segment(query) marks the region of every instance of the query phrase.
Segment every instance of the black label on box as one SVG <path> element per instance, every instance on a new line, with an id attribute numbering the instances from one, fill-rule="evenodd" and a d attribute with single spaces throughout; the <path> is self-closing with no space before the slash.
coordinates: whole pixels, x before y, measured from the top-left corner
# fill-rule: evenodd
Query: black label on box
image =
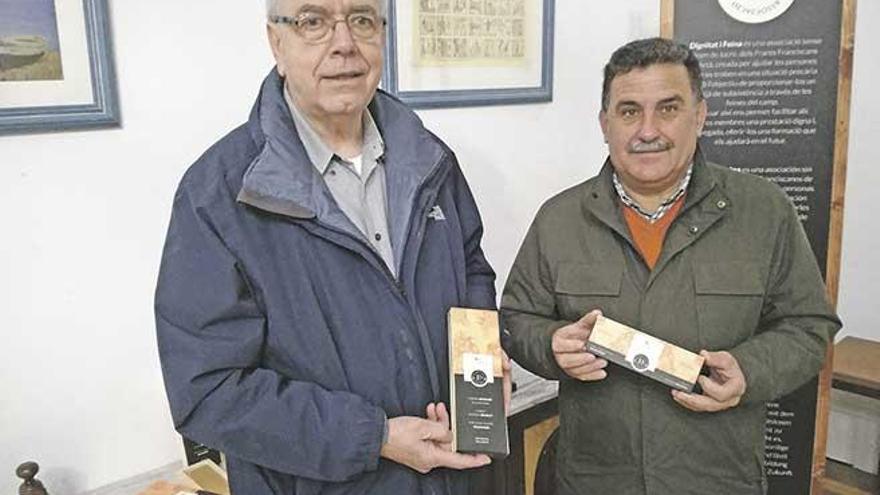
<path id="1" fill-rule="evenodd" d="M 505 456 L 508 454 L 508 445 L 505 414 L 503 407 L 503 383 L 499 380 L 489 383 L 486 375 L 477 369 L 467 381 L 462 373 L 454 375 L 455 405 L 455 431 L 457 452 L 482 453 Z"/>

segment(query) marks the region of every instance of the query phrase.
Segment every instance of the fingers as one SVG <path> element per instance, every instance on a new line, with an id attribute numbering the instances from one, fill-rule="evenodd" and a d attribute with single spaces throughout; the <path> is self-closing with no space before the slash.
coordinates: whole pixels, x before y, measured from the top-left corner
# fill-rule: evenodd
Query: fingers
<path id="1" fill-rule="evenodd" d="M 593 327 L 598 318 L 603 315 L 600 309 L 594 309 L 582 317 L 582 318 L 576 323 L 586 328 L 591 331 Z"/>
<path id="2" fill-rule="evenodd" d="M 673 399 L 685 408 L 697 412 L 715 412 L 738 406 L 746 388 L 745 378 L 735 357 L 726 351 L 714 352 L 703 350 L 699 354 L 705 358 L 705 364 L 710 370 L 710 376 L 699 376 L 698 381 L 703 390 L 703 394 L 689 394 L 676 390 L 672 391 Z"/>
<path id="3" fill-rule="evenodd" d="M 601 380 L 607 376 L 605 369 L 608 363 L 605 359 L 597 358 L 594 354 L 583 352 L 579 354 L 561 354 L 556 356 L 557 362 L 565 373 L 572 377 L 580 380 L 589 381 Z"/>
<path id="4" fill-rule="evenodd" d="M 605 361 L 600 359 L 599 359 L 593 354 L 583 351 L 576 354 L 560 354 L 556 355 L 557 364 L 564 370 L 580 367 L 599 361 Z"/>
<path id="5" fill-rule="evenodd" d="M 577 322 L 562 328 L 555 333 L 552 340 L 552 346 L 556 362 L 565 373 L 576 379 L 584 381 L 592 381 L 604 379 L 608 374 L 603 370 L 607 365 L 607 361 L 597 357 L 593 354 L 586 351 L 586 342 L 593 325 L 601 314 L 600 310 L 595 310 L 588 313 Z"/>
<path id="6" fill-rule="evenodd" d="M 587 340 L 598 317 L 602 314 L 600 310 L 593 310 L 574 323 L 562 327 L 555 331 L 552 340 L 552 349 L 554 353 L 572 353 L 581 352 L 585 350 Z"/>
<path id="7" fill-rule="evenodd" d="M 582 338 L 558 338 L 554 337 L 552 341 L 552 349 L 555 354 L 578 353 L 585 352 L 586 348 L 587 337 Z"/>
<path id="8" fill-rule="evenodd" d="M 487 465 L 491 463 L 491 458 L 483 454 L 463 454 L 454 452 L 435 445 L 426 456 L 416 463 L 409 466 L 421 473 L 425 474 L 438 467 L 445 467 L 460 470 L 478 468 Z"/>
<path id="9" fill-rule="evenodd" d="M 608 372 L 604 369 L 607 365 L 607 361 L 603 360 L 597 360 L 585 365 L 567 370 L 565 370 L 568 375 L 582 381 L 597 381 L 606 378 Z"/>
<path id="10" fill-rule="evenodd" d="M 466 469 L 477 468 L 488 464 L 492 461 L 488 456 L 456 453 L 452 449 L 452 433 L 449 429 L 449 414 L 444 403 L 431 403 L 426 408 L 429 418 L 434 417 L 432 421 L 423 423 L 422 439 L 426 444 L 427 449 L 424 453 L 429 457 L 425 457 L 419 470 L 425 473 L 436 467 L 446 467 L 456 469 Z"/>
<path id="11" fill-rule="evenodd" d="M 687 409 L 697 412 L 715 412 L 730 408 L 736 405 L 731 401 L 720 402 L 706 395 L 692 394 L 686 393 L 678 390 L 672 390 L 672 396 L 675 401 Z"/>
<path id="12" fill-rule="evenodd" d="M 420 434 L 421 440 L 429 440 L 443 443 L 452 441 L 452 433 L 447 426 L 444 425 L 440 422 L 432 421 L 422 421 Z"/>
<path id="13" fill-rule="evenodd" d="M 482 467 L 491 463 L 491 458 L 483 454 L 464 454 L 439 450 L 435 453 L 435 457 L 433 464 L 437 467 L 446 467 L 456 469 L 470 469 Z"/>
<path id="14" fill-rule="evenodd" d="M 693 411 L 700 412 L 716 412 L 737 406 L 740 402 L 745 389 L 745 383 L 743 379 L 735 378 L 724 382 L 720 382 L 710 377 L 700 376 L 698 380 L 703 392 L 702 394 L 685 393 L 677 390 L 672 391 L 673 399 L 681 405 Z"/>
<path id="15" fill-rule="evenodd" d="M 586 382 L 604 380 L 607 376 L 607 372 L 604 370 L 600 370 L 592 372 L 584 373 L 579 373 L 569 374 L 575 379 Z"/>
<path id="16" fill-rule="evenodd" d="M 449 414 L 445 404 L 441 402 L 442 403 L 429 403 L 426 407 L 426 419 L 432 422 L 440 425 L 447 430 L 450 428 L 450 423 Z"/>
<path id="17" fill-rule="evenodd" d="M 462 454 L 452 451 L 451 446 L 451 432 L 448 432 L 446 439 L 440 439 L 432 438 L 436 448 L 436 457 L 432 463 L 436 468 L 442 466 L 457 469 L 467 469 L 480 467 L 488 464 L 492 461 L 487 455 L 480 455 Z M 443 402 L 433 404 L 429 404 L 428 409 L 434 412 L 436 419 L 436 423 L 444 426 L 447 431 L 449 427 L 449 414 L 447 408 Z"/>
<path id="18" fill-rule="evenodd" d="M 735 358 L 729 353 L 724 351 L 718 352 L 714 352 L 703 350 L 699 353 L 705 360 L 705 366 L 722 371 L 730 369 L 735 366 L 737 366 Z"/>
<path id="19" fill-rule="evenodd" d="M 439 466 L 460 469 L 466 469 L 484 466 L 492 461 L 486 455 L 459 454 L 452 451 L 452 433 L 444 423 L 448 423 L 448 412 L 442 403 L 426 405 L 426 414 L 436 420 L 407 416 L 401 416 L 388 419 L 389 433 L 388 441 L 382 445 L 380 456 L 409 467 L 421 473 L 426 473 Z"/>
<path id="20" fill-rule="evenodd" d="M 589 332 L 570 332 L 563 327 L 555 333 L 552 339 L 551 344 L 552 349 L 555 354 L 566 353 L 573 353 L 584 352 L 586 348 L 586 343 L 589 336 Z"/>
<path id="21" fill-rule="evenodd" d="M 450 417 L 447 408 L 443 402 L 437 404 L 436 408 L 437 414 L 438 422 L 444 426 L 444 428 L 448 430 L 450 427 Z"/>
<path id="22" fill-rule="evenodd" d="M 706 394 L 722 401 L 737 399 L 744 394 L 747 387 L 745 376 L 736 359 L 733 355 L 726 351 L 712 352 L 703 350 L 699 354 L 705 358 L 705 363 L 710 371 L 709 377 L 702 377 L 699 382 L 704 388 Z"/>
<path id="23" fill-rule="evenodd" d="M 735 357 L 727 351 L 714 352 L 703 350 L 699 353 L 705 360 L 705 364 L 710 370 L 709 376 L 699 376 L 698 381 L 703 390 L 703 394 L 690 394 L 675 390 L 671 391 L 673 398 L 677 403 L 690 410 L 697 412 L 716 412 L 738 406 L 746 388 L 745 378 Z"/>
<path id="24" fill-rule="evenodd" d="M 729 399 L 728 391 L 725 390 L 722 384 L 715 379 L 705 376 L 698 376 L 698 382 L 702 389 L 702 394 L 710 397 L 718 401 L 724 401 Z"/>
<path id="25" fill-rule="evenodd" d="M 725 402 L 738 397 L 738 384 L 732 381 L 730 381 L 723 383 L 709 377 L 704 376 L 700 376 L 698 380 L 704 394 L 720 402 Z"/>

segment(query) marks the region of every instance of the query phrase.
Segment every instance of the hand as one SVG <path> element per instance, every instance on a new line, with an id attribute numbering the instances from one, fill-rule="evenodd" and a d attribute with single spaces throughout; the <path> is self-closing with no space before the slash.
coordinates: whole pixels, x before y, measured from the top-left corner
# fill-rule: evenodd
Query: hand
<path id="1" fill-rule="evenodd" d="M 456 469 L 467 469 L 485 466 L 492 461 L 488 456 L 457 453 L 452 451 L 452 434 L 449 428 L 449 416 L 445 406 L 442 403 L 438 405 L 430 404 L 426 407 L 426 419 L 410 416 L 402 416 L 388 419 L 388 441 L 382 447 L 380 454 L 381 456 L 425 474 L 438 467 L 444 467 Z"/>
<path id="2" fill-rule="evenodd" d="M 511 377 L 512 365 L 510 359 L 504 350 L 502 350 L 503 387 L 503 395 L 505 416 L 510 416 L 510 405 L 512 394 L 512 375 Z"/>
<path id="3" fill-rule="evenodd" d="M 430 403 L 426 408 L 426 416 L 428 420 L 441 424 L 445 430 L 449 430 L 451 423 L 447 408 L 444 403 L 440 402 L 441 403 Z M 451 450 L 451 434 L 449 438 L 450 452 Z M 437 443 L 443 443 L 442 441 Z"/>
<path id="4" fill-rule="evenodd" d="M 604 379 L 608 374 L 604 369 L 607 365 L 607 361 L 597 357 L 593 354 L 586 351 L 586 343 L 597 319 L 602 314 L 600 310 L 593 310 L 576 322 L 560 328 L 555 331 L 552 337 L 552 348 L 555 360 L 559 366 L 565 373 L 573 378 L 583 381 L 596 381 Z"/>
<path id="5" fill-rule="evenodd" d="M 735 357 L 726 351 L 712 352 L 703 350 L 699 354 L 705 358 L 705 364 L 710 370 L 710 376 L 699 376 L 698 381 L 703 390 L 703 394 L 697 394 L 687 393 L 676 390 L 672 391 L 673 399 L 685 408 L 698 412 L 716 412 L 737 406 L 746 390 L 746 384 L 745 377 Z"/>

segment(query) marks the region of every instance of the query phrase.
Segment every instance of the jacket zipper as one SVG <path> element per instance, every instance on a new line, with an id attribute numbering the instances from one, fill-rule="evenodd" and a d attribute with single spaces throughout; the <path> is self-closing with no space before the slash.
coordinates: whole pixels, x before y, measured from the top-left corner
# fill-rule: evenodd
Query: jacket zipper
<path id="1" fill-rule="evenodd" d="M 417 329 L 419 342 L 422 349 L 431 389 L 435 401 L 440 399 L 439 373 L 434 358 L 426 325 L 406 290 L 404 279 L 404 265 L 403 261 L 407 256 L 409 246 L 405 245 L 402 252 L 401 271 L 396 278 L 380 256 L 368 245 L 366 241 L 346 231 L 334 227 L 314 219 L 316 225 L 322 229 L 343 236 L 354 242 L 357 247 L 342 245 L 347 249 L 362 257 L 378 270 L 382 272 L 408 309 Z M 417 216 L 420 221 L 413 246 L 416 251 L 414 255 L 417 261 L 422 244 L 427 221 L 425 209 L 434 201 L 439 194 L 439 186 L 425 196 L 421 192 L 427 183 L 443 179 L 445 175 L 437 177 L 441 170 L 440 165 L 448 154 L 444 152 L 432 167 L 431 171 L 417 187 L 413 202 L 414 213 L 410 216 L 406 228 L 408 233 L 412 225 L 412 219 Z M 421 198 L 423 202 L 422 206 L 417 203 Z"/>
<path id="2" fill-rule="evenodd" d="M 427 326 L 413 302 L 409 302 L 410 297 L 406 297 L 413 321 L 415 321 L 429 376 L 434 402 L 440 400 L 440 379 L 434 356 L 434 352 L 430 340 Z M 415 251 L 412 255 L 412 259 L 417 262 L 423 241 L 427 220 L 426 210 L 436 199 L 439 194 L 439 185 L 424 196 L 417 193 L 414 198 L 413 211 L 406 232 L 411 228 L 413 217 L 417 216 L 419 222 L 413 246 Z M 419 187 L 420 192 L 425 185 L 434 181 L 442 182 L 448 172 L 448 167 L 443 175 L 437 175 L 444 171 L 439 166 L 447 156 L 444 151 L 433 166 L 431 171 Z M 407 259 L 408 246 L 404 246 L 402 258 Z M 411 271 L 414 284 L 415 267 Z M 404 271 L 401 270 L 401 280 L 404 280 Z M 405 266 L 401 260 L 401 269 Z M 422 204 L 417 203 L 421 197 Z"/>

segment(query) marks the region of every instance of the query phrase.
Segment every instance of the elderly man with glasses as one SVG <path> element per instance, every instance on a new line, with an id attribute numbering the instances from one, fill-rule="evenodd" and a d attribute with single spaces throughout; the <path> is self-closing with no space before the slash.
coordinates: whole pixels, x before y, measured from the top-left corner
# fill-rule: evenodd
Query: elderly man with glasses
<path id="1" fill-rule="evenodd" d="M 277 65 L 265 80 L 248 122 L 213 145 L 186 173 L 176 194 L 156 294 L 156 316 L 160 358 L 175 426 L 182 434 L 226 453 L 231 489 L 238 495 L 289 494 L 443 494 L 468 492 L 466 469 L 489 464 L 488 456 L 452 453 L 449 428 L 446 311 L 452 306 L 495 308 L 494 273 L 481 251 L 482 226 L 477 208 L 453 153 L 398 101 L 376 89 L 382 72 L 386 5 L 378 0 L 271 0 L 267 2 L 267 35 Z"/>

